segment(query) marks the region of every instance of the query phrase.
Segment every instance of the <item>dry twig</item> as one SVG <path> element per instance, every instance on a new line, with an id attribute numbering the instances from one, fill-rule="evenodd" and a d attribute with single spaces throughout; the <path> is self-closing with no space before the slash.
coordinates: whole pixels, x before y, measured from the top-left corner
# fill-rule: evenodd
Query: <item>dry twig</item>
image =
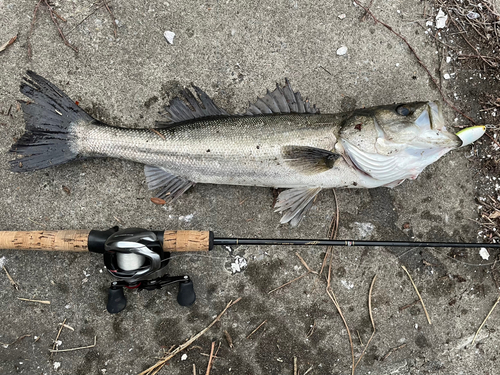
<path id="1" fill-rule="evenodd" d="M 491 309 L 476 332 L 473 339 L 471 344 L 475 344 L 474 343 L 479 333 L 485 324 L 487 320 L 490 316 L 497 305 L 500 301 L 500 296 L 499 296 Z"/>
<path id="2" fill-rule="evenodd" d="M 28 34 L 27 41 L 27 49 L 28 57 L 30 60 L 32 56 L 31 37 L 33 32 L 37 14 L 40 6 L 43 0 L 39 0 L 39 1 L 36 6 L 35 6 L 32 20 Z"/>
<path id="3" fill-rule="evenodd" d="M 334 304 L 342 320 L 347 332 L 349 340 L 351 352 L 352 362 L 352 375 L 354 375 L 355 369 L 355 363 L 354 350 L 351 333 L 347 323 L 340 306 L 333 291 L 331 287 L 331 274 L 333 255 L 330 256 L 329 270 L 328 274 L 326 291 L 328 295 Z"/>
<path id="4" fill-rule="evenodd" d="M 214 350 L 215 344 L 215 340 L 211 345 L 211 350 L 208 364 L 207 366 L 206 375 L 209 375 L 210 373 L 213 361 Z"/>
<path id="5" fill-rule="evenodd" d="M 155 129 L 151 128 L 148 130 L 150 130 L 156 134 L 164 140 L 166 140 L 166 137 L 158 131 Z"/>
<path id="6" fill-rule="evenodd" d="M 59 338 L 63 328 L 65 324 L 67 319 L 65 318 L 60 327 L 58 331 L 58 333 L 54 341 L 53 346 L 51 353 L 51 359 L 56 348 L 57 344 Z"/>
<path id="7" fill-rule="evenodd" d="M 411 283 L 413 286 L 418 296 L 423 308 L 425 314 L 429 324 L 433 324 L 431 322 L 431 320 L 427 311 L 423 300 L 419 292 L 417 287 L 414 282 L 411 276 L 405 266 L 402 266 L 403 270 L 405 271 L 409 278 Z"/>
<path id="8" fill-rule="evenodd" d="M 355 365 L 354 368 L 355 369 L 361 360 L 365 353 L 368 347 L 376 332 L 376 330 L 372 312 L 372 293 L 373 287 L 377 276 L 376 274 L 373 278 L 370 286 L 368 300 L 368 304 L 369 314 L 373 330 L 373 331 L 365 347 L 364 347 L 362 352 Z"/>
<path id="9" fill-rule="evenodd" d="M 37 300 L 22 298 L 18 297 L 17 299 L 24 301 L 31 302 L 39 303 L 43 304 L 47 304 L 50 305 L 50 301 L 41 300 Z"/>
<path id="10" fill-rule="evenodd" d="M 50 4 L 48 0 L 39 0 L 37 4 L 34 9 L 33 17 L 28 34 L 27 40 L 27 44 L 28 58 L 32 58 L 32 52 L 31 39 L 36 21 L 36 17 L 40 7 L 42 3 L 47 7 L 50 16 L 53 23 L 57 29 L 59 34 L 65 45 L 73 49 L 76 53 L 79 50 L 69 42 L 66 37 L 61 28 L 57 19 L 62 20 L 60 21 L 66 22 L 66 20 L 55 11 Z"/>
<path id="11" fill-rule="evenodd" d="M 0 341 L 0 345 L 4 348 L 8 348 L 8 347 L 13 345 L 27 337 L 31 337 L 32 336 L 27 334 L 19 337 L 14 341 L 11 343 L 1 343 Z"/>
<path id="12" fill-rule="evenodd" d="M 392 348 L 379 360 L 382 361 L 383 361 L 389 357 L 389 355 L 390 355 L 396 351 L 403 348 L 408 344 L 405 343 L 397 347 L 393 348 Z"/>
<path id="13" fill-rule="evenodd" d="M 263 326 L 267 321 L 267 319 L 265 320 L 250 333 L 246 338 L 248 339 Z"/>
<path id="14" fill-rule="evenodd" d="M 112 11 L 108 5 L 106 1 L 107 0 L 102 0 L 107 10 L 111 17 L 113 25 L 113 29 L 115 38 L 117 37 L 117 28 L 116 19 Z"/>
<path id="15" fill-rule="evenodd" d="M 332 217 L 328 233 L 328 238 L 331 240 L 335 239 L 337 235 L 339 224 L 339 207 L 336 194 L 334 189 L 332 189 L 333 194 L 334 196 L 336 211 L 336 213 L 334 217 Z M 321 276 L 328 259 L 332 252 L 333 248 L 333 246 L 328 246 L 327 249 L 319 274 Z"/>
<path id="16" fill-rule="evenodd" d="M 219 315 L 204 329 L 194 336 L 192 337 L 183 344 L 179 345 L 174 349 L 166 353 L 167 354 L 154 365 L 139 374 L 140 375 L 152 375 L 157 374 L 159 370 L 165 366 L 167 362 L 179 353 L 188 347 L 200 337 L 206 333 L 211 327 L 219 321 L 229 308 L 233 306 L 241 300 L 240 298 L 234 301 L 230 301 Z"/>
<path id="17" fill-rule="evenodd" d="M 307 272 L 280 286 L 269 291 L 268 294 L 270 294 L 286 286 L 291 284 L 296 281 L 306 276 L 311 273 L 317 274 L 317 272 L 311 269 L 304 260 L 297 252 L 296 255 L 307 270 Z"/>
<path id="18" fill-rule="evenodd" d="M 52 353 L 57 353 L 74 351 L 79 350 L 92 348 L 96 346 L 96 335 L 94 338 L 94 343 L 90 345 L 82 347 L 79 347 L 67 349 L 54 349 L 48 350 Z M 57 339 L 56 340 L 57 342 Z"/>
<path id="19" fill-rule="evenodd" d="M 66 324 L 60 323 L 58 324 L 62 326 L 65 328 L 70 329 L 68 330 L 74 331 L 74 328 Z"/>
<path id="20" fill-rule="evenodd" d="M 316 320 L 313 320 L 313 324 L 310 328 L 310 329 L 307 334 L 306 337 L 307 338 L 311 337 L 313 334 L 315 330 L 316 326 Z"/>
<path id="21" fill-rule="evenodd" d="M 9 273 L 6 267 L 4 266 L 3 265 L 3 270 L 4 270 L 9 280 L 9 281 L 13 287 L 17 290 L 19 290 L 19 285 L 13 279 Z"/>
<path id="22" fill-rule="evenodd" d="M 413 302 L 401 307 L 399 307 L 399 312 L 401 312 L 406 309 L 413 306 L 419 302 L 419 299 L 417 299 L 414 301 Z"/>
<path id="23" fill-rule="evenodd" d="M 0 47 L 0 52 L 4 51 L 5 49 L 14 43 L 17 38 L 17 35 L 16 35 L 13 37 L 8 41 L 1 46 Z"/>

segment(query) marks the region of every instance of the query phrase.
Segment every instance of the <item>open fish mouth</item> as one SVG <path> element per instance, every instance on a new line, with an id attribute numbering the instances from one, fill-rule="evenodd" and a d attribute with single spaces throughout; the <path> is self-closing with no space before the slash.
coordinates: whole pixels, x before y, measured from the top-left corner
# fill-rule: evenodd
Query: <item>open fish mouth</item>
<path id="1" fill-rule="evenodd" d="M 452 149 L 460 147 L 463 143 L 462 139 L 455 134 L 448 131 L 445 125 L 444 117 L 439 105 L 435 102 L 429 101 L 426 107 L 415 121 L 415 125 L 422 131 L 413 146 L 426 149 L 436 148 L 447 149 Z"/>
<path id="2" fill-rule="evenodd" d="M 415 123 L 419 128 L 435 130 L 442 133 L 442 135 L 447 136 L 454 145 L 453 148 L 463 147 L 473 143 L 485 134 L 486 130 L 486 127 L 482 125 L 465 128 L 454 134 L 450 133 L 446 128 L 443 115 L 438 104 L 434 102 L 428 102 L 428 109 L 425 109 L 417 119 Z M 460 141 L 460 144 L 454 144 L 459 141 Z"/>

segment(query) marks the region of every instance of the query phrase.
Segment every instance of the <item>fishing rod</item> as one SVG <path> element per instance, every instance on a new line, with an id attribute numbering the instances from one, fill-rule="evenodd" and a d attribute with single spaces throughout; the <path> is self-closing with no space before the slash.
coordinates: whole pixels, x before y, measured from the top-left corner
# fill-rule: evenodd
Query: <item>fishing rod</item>
<path id="1" fill-rule="evenodd" d="M 177 302 L 182 306 L 190 306 L 195 302 L 196 296 L 191 278 L 187 275 L 177 276 L 168 276 L 166 268 L 172 252 L 206 252 L 212 250 L 214 246 L 251 245 L 326 246 L 408 247 L 495 248 L 500 248 L 500 244 L 449 242 L 374 241 L 307 239 L 270 239 L 248 238 L 223 238 L 215 237 L 213 231 L 196 231 L 192 230 L 182 231 L 155 231 L 138 228 L 120 229 L 116 226 L 107 230 L 10 231 L 0 231 L 0 249 L 84 252 L 88 251 L 103 254 L 104 263 L 109 272 L 118 281 L 113 281 L 108 291 L 107 311 L 113 314 L 121 311 L 127 306 L 123 288 L 143 290 L 159 289 L 166 285 L 178 284 Z"/>

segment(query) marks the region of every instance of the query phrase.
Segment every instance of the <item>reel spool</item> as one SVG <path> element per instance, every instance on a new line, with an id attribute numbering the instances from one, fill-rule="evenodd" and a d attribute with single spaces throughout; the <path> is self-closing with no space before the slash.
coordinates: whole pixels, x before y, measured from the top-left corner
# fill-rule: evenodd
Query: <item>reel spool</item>
<path id="1" fill-rule="evenodd" d="M 196 298 L 192 281 L 188 275 L 172 277 L 167 274 L 167 267 L 171 253 L 163 251 L 162 243 L 163 243 L 162 233 L 155 232 L 137 228 L 129 228 L 112 233 L 104 243 L 104 263 L 111 275 L 119 280 L 112 283 L 109 289 L 107 308 L 108 312 L 113 314 L 122 311 L 126 306 L 127 302 L 123 291 L 124 287 L 130 289 L 148 290 L 159 289 L 166 285 L 178 283 L 179 287 L 177 298 L 178 303 L 182 306 L 188 306 L 193 304 Z"/>

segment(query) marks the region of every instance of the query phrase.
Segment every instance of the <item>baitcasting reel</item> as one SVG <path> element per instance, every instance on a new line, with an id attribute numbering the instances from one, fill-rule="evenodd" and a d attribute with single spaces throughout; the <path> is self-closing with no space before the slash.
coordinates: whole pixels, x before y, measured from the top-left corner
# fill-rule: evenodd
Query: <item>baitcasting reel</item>
<path id="1" fill-rule="evenodd" d="M 137 228 L 118 230 L 118 226 L 105 231 L 91 231 L 89 237 L 89 249 L 96 251 L 95 247 L 99 246 L 104 255 L 104 263 L 111 275 L 118 279 L 111 284 L 108 293 L 107 311 L 113 314 L 122 311 L 126 306 L 127 302 L 124 293 L 123 288 L 143 290 L 150 290 L 159 289 L 167 285 L 178 283 L 179 287 L 177 298 L 178 303 L 182 306 L 191 306 L 195 301 L 196 297 L 191 279 L 188 275 L 172 277 L 167 274 L 167 265 L 169 261 L 170 253 L 163 251 L 163 232 L 155 232 Z"/>

